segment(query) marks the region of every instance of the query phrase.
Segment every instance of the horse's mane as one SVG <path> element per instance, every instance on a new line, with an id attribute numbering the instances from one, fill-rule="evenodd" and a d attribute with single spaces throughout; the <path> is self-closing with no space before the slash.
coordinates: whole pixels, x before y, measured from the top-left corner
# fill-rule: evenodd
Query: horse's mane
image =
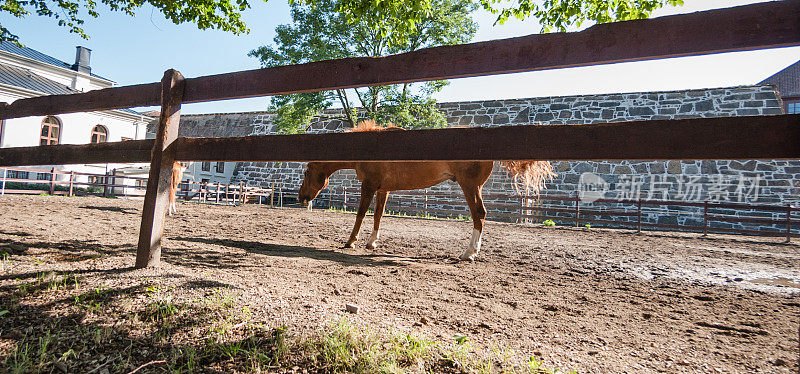
<path id="1" fill-rule="evenodd" d="M 359 122 L 356 126 L 350 129 L 346 130 L 346 132 L 368 132 L 373 131 L 396 130 L 403 130 L 403 129 L 393 124 L 390 124 L 386 126 L 382 126 L 373 120 L 370 119 Z"/>

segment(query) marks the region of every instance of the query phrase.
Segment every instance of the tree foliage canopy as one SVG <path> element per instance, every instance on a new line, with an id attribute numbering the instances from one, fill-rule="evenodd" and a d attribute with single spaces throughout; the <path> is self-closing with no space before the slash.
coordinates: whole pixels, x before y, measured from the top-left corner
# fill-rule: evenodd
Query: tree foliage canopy
<path id="1" fill-rule="evenodd" d="M 476 7 L 473 3 L 456 0 L 431 0 L 432 7 L 414 25 L 413 32 L 404 27 L 405 20 L 399 21 L 399 25 L 392 25 L 385 8 L 367 8 L 359 19 L 350 19 L 350 13 L 340 11 L 343 6 L 338 0 L 316 0 L 308 4 L 293 3 L 291 7 L 292 24 L 277 27 L 273 45 L 262 46 L 250 52 L 250 56 L 259 58 L 264 67 L 269 67 L 348 57 L 374 57 L 410 51 L 433 46 L 464 43 L 470 40 L 476 31 L 476 25 L 469 15 Z M 282 132 L 292 133 L 301 131 L 314 116 L 338 102 L 344 110 L 343 119 L 354 125 L 358 116 L 355 106 L 363 108 L 361 114 L 376 120 L 380 123 L 391 122 L 406 128 L 437 127 L 446 126 L 445 118 L 435 107 L 431 94 L 440 90 L 447 83 L 440 81 L 412 84 L 380 86 L 278 96 L 273 99 L 270 109 L 277 113 L 276 125 Z"/>
<path id="2" fill-rule="evenodd" d="M 239 34 L 249 32 L 241 17 L 241 12 L 250 7 L 248 0 L 187 0 L 183 1 L 165 0 L 100 0 L 99 3 L 103 4 L 113 11 L 123 12 L 131 16 L 144 5 L 148 4 L 161 11 L 166 18 L 177 24 L 188 22 L 195 23 L 199 29 L 218 29 Z M 97 0 L 60 0 L 56 1 L 38 0 L 3 0 L 0 4 L 0 14 L 5 13 L 18 18 L 23 18 L 32 14 L 53 18 L 59 26 L 66 27 L 69 32 L 79 34 L 82 38 L 89 39 L 83 27 L 86 16 L 96 18 L 100 16 Z M 19 44 L 19 36 L 0 23 L 0 41 L 11 41 Z"/>
<path id="3" fill-rule="evenodd" d="M 519 19 L 526 19 L 532 16 L 541 23 L 543 32 L 556 31 L 566 31 L 569 26 L 578 26 L 587 21 L 599 23 L 647 18 L 653 11 L 666 5 L 675 6 L 683 5 L 684 0 L 479 0 L 480 5 L 485 9 L 497 15 L 496 23 L 502 24 L 512 16 Z M 385 23 L 379 27 L 380 32 L 387 33 L 391 26 L 396 33 L 413 33 L 417 23 L 429 13 L 435 10 L 434 0 L 342 0 L 339 4 L 339 11 L 349 20 L 355 20 L 367 14 L 378 12 Z M 316 3 L 320 0 L 288 0 L 292 3 L 300 3 L 311 4 Z"/>
<path id="4" fill-rule="evenodd" d="M 545 0 L 541 1 L 527 0 L 516 0 L 513 6 L 502 6 L 509 0 L 480 0 L 483 7 L 493 13 L 499 15 L 496 22 L 502 24 L 512 16 L 519 19 L 525 19 L 532 16 L 540 22 L 543 32 L 558 31 L 566 31 L 569 26 L 580 26 L 587 21 L 599 23 L 648 18 L 653 11 L 666 5 L 675 6 L 683 5 L 683 0 Z"/>

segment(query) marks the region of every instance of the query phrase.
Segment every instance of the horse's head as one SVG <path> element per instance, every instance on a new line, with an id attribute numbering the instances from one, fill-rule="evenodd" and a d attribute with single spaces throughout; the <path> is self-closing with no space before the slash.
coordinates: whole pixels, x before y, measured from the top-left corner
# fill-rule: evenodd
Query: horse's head
<path id="1" fill-rule="evenodd" d="M 320 191 L 326 187 L 329 181 L 329 177 L 332 173 L 326 168 L 325 168 L 323 163 L 317 162 L 308 162 L 301 187 L 298 194 L 298 201 L 306 208 L 312 200 L 317 197 Z"/>

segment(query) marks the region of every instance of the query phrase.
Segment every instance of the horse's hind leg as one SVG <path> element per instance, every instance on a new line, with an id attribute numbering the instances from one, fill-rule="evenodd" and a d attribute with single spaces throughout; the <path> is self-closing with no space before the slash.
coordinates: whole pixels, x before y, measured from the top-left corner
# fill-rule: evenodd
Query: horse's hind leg
<path id="1" fill-rule="evenodd" d="M 467 186 L 460 184 L 463 191 L 470 210 L 474 228 L 472 234 L 468 249 L 459 257 L 460 260 L 465 261 L 474 261 L 481 247 L 481 238 L 486 212 L 481 193 L 481 186 Z"/>
<path id="2" fill-rule="evenodd" d="M 366 186 L 362 183 L 361 192 L 360 203 L 355 222 L 353 230 L 347 242 L 344 246 L 344 248 L 352 248 L 354 242 L 358 240 L 358 235 L 363 219 L 367 212 L 372 201 L 373 197 L 375 193 L 375 189 Z"/>
<path id="3" fill-rule="evenodd" d="M 385 206 L 388 196 L 388 192 L 384 191 L 379 191 L 376 195 L 376 199 L 374 215 L 374 221 L 373 230 L 371 235 L 367 242 L 366 247 L 368 249 L 375 249 L 377 240 L 378 240 L 380 235 L 379 231 L 380 225 L 380 221 L 384 212 Z"/>

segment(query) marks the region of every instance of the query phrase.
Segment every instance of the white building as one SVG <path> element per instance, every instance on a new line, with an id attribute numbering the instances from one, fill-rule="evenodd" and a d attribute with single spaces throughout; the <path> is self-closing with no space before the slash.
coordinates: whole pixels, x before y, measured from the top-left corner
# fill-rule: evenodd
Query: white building
<path id="1" fill-rule="evenodd" d="M 75 113 L 50 116 L 35 116 L 11 119 L 0 122 L 0 147 L 17 147 L 62 144 L 82 144 L 102 142 L 113 142 L 145 138 L 146 126 L 153 118 L 131 110 L 124 109 L 85 113 Z M 92 90 L 112 87 L 115 83 L 111 80 L 92 73 L 90 63 L 91 50 L 84 47 L 77 47 L 75 63 L 70 64 L 32 49 L 18 46 L 9 42 L 1 42 L 0 47 L 0 102 L 10 103 L 18 99 L 45 95 L 77 93 Z M 81 173 L 104 174 L 113 170 L 138 166 L 130 164 L 87 164 L 55 166 L 56 170 L 71 171 Z M 25 179 L 37 179 L 36 173 L 14 172 L 9 173 L 10 177 Z M 83 183 L 89 180 L 90 176 L 80 175 L 75 179 Z M 49 164 L 30 168 L 49 169 Z M 67 177 L 63 175 L 59 179 L 63 180 Z"/>

